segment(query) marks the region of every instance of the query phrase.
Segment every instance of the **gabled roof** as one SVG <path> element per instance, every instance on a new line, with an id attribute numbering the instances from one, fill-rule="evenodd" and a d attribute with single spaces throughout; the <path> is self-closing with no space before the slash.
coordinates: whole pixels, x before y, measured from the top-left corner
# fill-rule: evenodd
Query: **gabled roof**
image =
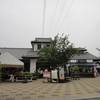
<path id="1" fill-rule="evenodd" d="M 22 58 L 38 58 L 37 52 L 33 51 L 33 48 L 0 48 L 1 55 L 2 54 L 6 52 L 10 53 L 12 55 L 18 59 L 22 60 Z M 92 60 L 90 59 L 96 60 L 97 58 L 97 57 L 87 52 L 84 53 L 82 54 L 83 53 L 79 54 L 75 54 L 75 56 L 70 59 L 76 60 L 75 59 L 77 60 L 78 59 L 87 59 Z M 79 48 L 78 50 L 82 50 L 86 51 L 87 50 L 83 48 Z"/>
<path id="2" fill-rule="evenodd" d="M 6 52 L 10 53 L 12 55 L 18 59 L 22 59 L 22 56 L 26 55 L 33 51 L 33 49 L 31 48 L 2 48 L 4 47 L 0 48 L 0 53 L 2 54 Z"/>
<path id="3" fill-rule="evenodd" d="M 35 38 L 35 41 L 31 41 L 31 43 L 50 43 L 51 42 L 51 38 Z"/>
<path id="4" fill-rule="evenodd" d="M 22 58 L 38 58 L 39 56 L 38 57 L 37 52 L 33 51 L 31 52 L 30 52 L 26 55 L 22 56 Z"/>
<path id="5" fill-rule="evenodd" d="M 19 60 L 7 52 L 6 52 L 1 55 L 0 56 L 0 61 L 2 65 L 2 67 L 8 67 L 21 68 L 23 67 L 24 63 Z"/>
<path id="6" fill-rule="evenodd" d="M 87 52 L 84 53 L 76 54 L 70 59 L 75 60 L 82 59 L 93 60 L 97 59 L 97 57 Z"/>
<path id="7" fill-rule="evenodd" d="M 80 48 L 74 48 L 77 49 L 79 51 L 87 51 L 87 49 L 79 47 Z"/>

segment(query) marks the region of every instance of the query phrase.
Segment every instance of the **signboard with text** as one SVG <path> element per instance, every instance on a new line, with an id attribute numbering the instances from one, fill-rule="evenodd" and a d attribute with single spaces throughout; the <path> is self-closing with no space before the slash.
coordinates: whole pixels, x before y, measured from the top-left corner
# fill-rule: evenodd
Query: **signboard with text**
<path id="1" fill-rule="evenodd" d="M 64 67 L 63 66 L 59 66 L 59 79 L 64 79 Z"/>
<path id="2" fill-rule="evenodd" d="M 50 72 L 43 72 L 43 77 L 50 77 Z"/>
<path id="3" fill-rule="evenodd" d="M 87 62 L 86 59 L 78 59 L 77 62 L 80 63 L 86 63 Z"/>
<path id="4" fill-rule="evenodd" d="M 52 70 L 51 73 L 52 82 L 58 82 L 58 77 L 57 70 Z"/>
<path id="5" fill-rule="evenodd" d="M 52 70 L 52 79 L 58 79 L 57 72 L 57 70 Z"/>

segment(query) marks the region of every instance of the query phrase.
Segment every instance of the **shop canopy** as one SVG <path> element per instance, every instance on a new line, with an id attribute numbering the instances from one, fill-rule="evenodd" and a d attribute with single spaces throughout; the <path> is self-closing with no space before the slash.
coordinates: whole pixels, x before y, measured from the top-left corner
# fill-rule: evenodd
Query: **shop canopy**
<path id="1" fill-rule="evenodd" d="M 10 54 L 8 52 L 4 52 L 6 53 L 0 55 L 0 61 L 3 69 L 4 68 L 23 68 L 24 67 L 24 63 Z"/>
<path id="2" fill-rule="evenodd" d="M 78 66 L 95 66 L 95 64 L 93 63 L 71 63 L 71 66 L 77 65 Z"/>

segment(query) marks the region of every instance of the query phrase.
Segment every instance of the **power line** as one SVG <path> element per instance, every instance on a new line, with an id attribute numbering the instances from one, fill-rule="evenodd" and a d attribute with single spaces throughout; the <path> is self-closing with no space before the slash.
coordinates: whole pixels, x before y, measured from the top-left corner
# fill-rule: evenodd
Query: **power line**
<path id="1" fill-rule="evenodd" d="M 64 0 L 62 7 L 60 11 L 59 18 L 58 16 L 57 22 L 54 29 L 53 33 L 55 33 L 56 28 L 60 19 L 62 14 L 67 1 L 68 0 Z"/>
<path id="2" fill-rule="evenodd" d="M 42 32 L 42 38 L 44 34 L 45 21 L 45 17 L 46 7 L 46 0 L 44 0 L 43 5 L 43 19 Z"/>
<path id="3" fill-rule="evenodd" d="M 54 19 L 56 11 L 58 4 L 59 0 L 57 0 L 57 2 L 54 13 L 53 17 L 50 28 L 49 34 L 50 34 L 52 26 Z"/>
<path id="4" fill-rule="evenodd" d="M 53 4 L 51 12 L 52 10 L 50 18 L 52 19 L 49 21 L 49 23 L 48 27 L 49 25 L 48 29 L 50 33 L 50 28 L 52 20 L 53 15 L 52 17 L 53 14 L 55 2 L 55 0 L 53 2 Z"/>
<path id="5" fill-rule="evenodd" d="M 74 1 L 74 0 L 71 2 L 71 4 L 64 18 L 58 31 L 59 32 L 67 16 L 69 12 Z"/>

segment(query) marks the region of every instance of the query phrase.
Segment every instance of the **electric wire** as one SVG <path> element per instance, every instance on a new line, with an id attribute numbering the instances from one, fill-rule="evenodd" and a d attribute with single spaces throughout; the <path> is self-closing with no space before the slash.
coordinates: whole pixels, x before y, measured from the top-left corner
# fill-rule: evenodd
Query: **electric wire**
<path id="1" fill-rule="evenodd" d="M 46 0 L 44 0 L 43 5 L 43 17 L 42 30 L 42 38 L 44 35 L 44 31 L 45 23 L 45 19 L 46 7 Z"/>
<path id="2" fill-rule="evenodd" d="M 67 12 L 66 13 L 66 14 L 62 22 L 58 31 L 59 32 L 67 16 L 71 8 L 74 1 L 74 0 L 71 2 L 71 4 Z"/>
<path id="3" fill-rule="evenodd" d="M 51 11 L 49 23 L 48 28 L 48 29 L 50 33 L 50 28 L 53 16 L 52 17 L 53 14 L 55 2 L 55 0 L 53 2 L 52 10 Z"/>
<path id="4" fill-rule="evenodd" d="M 60 19 L 64 9 L 67 2 L 67 0 L 64 0 L 63 4 L 61 8 L 60 13 L 57 20 L 53 33 L 55 33 L 55 31 Z"/>
<path id="5" fill-rule="evenodd" d="M 57 0 L 57 3 L 55 9 L 53 16 L 53 17 L 50 28 L 49 35 L 51 32 L 51 30 L 54 19 L 56 12 L 59 0 Z"/>

